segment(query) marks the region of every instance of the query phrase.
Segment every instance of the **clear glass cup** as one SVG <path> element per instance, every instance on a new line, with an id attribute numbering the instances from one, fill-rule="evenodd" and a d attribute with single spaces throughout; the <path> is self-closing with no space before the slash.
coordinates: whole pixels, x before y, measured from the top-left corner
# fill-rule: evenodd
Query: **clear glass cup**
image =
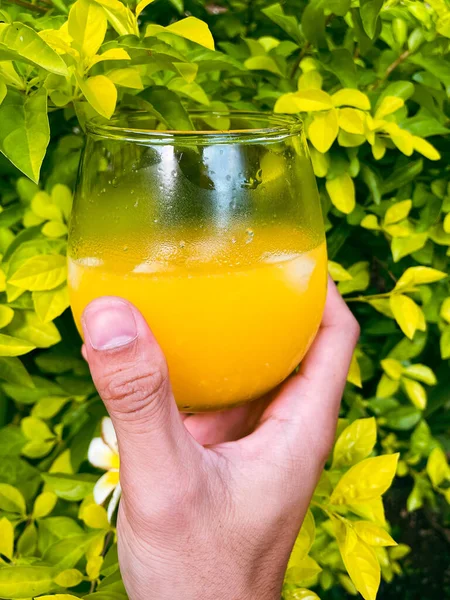
<path id="1" fill-rule="evenodd" d="M 181 411 L 196 412 L 226 408 L 259 398 L 282 382 L 302 360 L 319 327 L 326 296 L 327 260 L 324 230 L 318 193 L 301 121 L 293 117 L 244 112 L 221 113 L 191 112 L 194 131 L 167 131 L 147 112 L 124 113 L 106 123 L 93 120 L 88 124 L 87 139 L 81 163 L 70 227 L 69 252 L 69 283 L 73 315 L 79 328 L 82 311 L 91 300 L 104 294 L 124 297 L 136 305 L 145 317 L 167 358 L 175 399 Z"/>

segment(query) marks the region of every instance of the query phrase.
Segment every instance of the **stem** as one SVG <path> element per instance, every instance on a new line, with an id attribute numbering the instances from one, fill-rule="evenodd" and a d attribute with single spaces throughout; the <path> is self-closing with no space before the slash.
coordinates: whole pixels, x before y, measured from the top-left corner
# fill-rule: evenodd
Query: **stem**
<path id="1" fill-rule="evenodd" d="M 411 54 L 410 50 L 406 50 L 394 61 L 388 66 L 383 77 L 374 84 L 373 88 L 375 91 L 379 85 L 385 81 L 394 70 L 408 58 Z"/>
<path id="2" fill-rule="evenodd" d="M 296 60 L 292 68 L 290 75 L 290 79 L 293 79 L 300 64 L 302 59 L 303 59 L 309 49 L 311 45 L 309 41 L 307 41 L 303 47 Z"/>
<path id="3" fill-rule="evenodd" d="M 367 302 L 371 300 L 385 299 L 389 297 L 393 293 L 391 292 L 387 292 L 385 293 L 378 294 L 367 296 L 360 296 L 346 299 L 346 303 L 353 302 Z"/>
<path id="4" fill-rule="evenodd" d="M 28 9 L 32 11 L 40 12 L 40 13 L 44 14 L 46 13 L 48 9 L 39 6 L 26 1 L 27 0 L 9 0 L 13 3 Z"/>

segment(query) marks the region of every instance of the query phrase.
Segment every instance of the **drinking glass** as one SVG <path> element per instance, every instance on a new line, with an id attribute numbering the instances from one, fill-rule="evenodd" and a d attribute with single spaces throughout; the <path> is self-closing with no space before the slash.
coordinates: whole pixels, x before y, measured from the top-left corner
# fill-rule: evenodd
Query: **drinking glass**
<path id="1" fill-rule="evenodd" d="M 69 235 L 69 282 L 72 311 L 79 330 L 82 311 L 94 298 L 106 295 L 120 296 L 132 302 L 143 314 L 166 356 L 175 399 L 181 411 L 198 412 L 234 406 L 261 397 L 283 381 L 300 363 L 318 330 L 325 302 L 327 274 L 327 255 L 319 197 L 301 122 L 296 117 L 239 111 L 230 113 L 190 112 L 193 131 L 169 131 L 150 113 L 136 111 L 120 114 L 107 123 L 94 119 L 87 124 L 87 138 L 79 173 Z"/>

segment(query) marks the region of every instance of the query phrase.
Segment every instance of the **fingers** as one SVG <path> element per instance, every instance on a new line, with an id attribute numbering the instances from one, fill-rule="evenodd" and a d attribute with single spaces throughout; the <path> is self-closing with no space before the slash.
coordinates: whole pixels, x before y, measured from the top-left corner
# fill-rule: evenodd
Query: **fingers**
<path id="1" fill-rule="evenodd" d="M 334 283 L 330 281 L 325 309 L 321 326 L 314 342 L 302 364 L 299 373 L 290 378 L 282 387 L 263 415 L 261 421 L 254 434 L 242 441 L 260 447 L 271 443 L 272 449 L 277 438 L 280 434 L 290 450 L 297 450 L 301 453 L 305 450 L 310 451 L 316 466 L 320 471 L 333 443 L 339 409 L 353 352 L 359 336 L 359 325 L 341 297 Z"/>
<path id="2" fill-rule="evenodd" d="M 171 391 L 165 359 L 155 339 L 140 312 L 127 301 L 114 297 L 104 297 L 93 301 L 84 311 L 82 319 L 85 343 L 85 352 L 96 387 L 113 421 L 119 443 L 121 462 L 121 479 L 130 477 L 134 486 L 151 479 L 155 485 L 165 481 L 168 473 L 181 472 L 195 448 L 195 443 L 183 426 Z"/>

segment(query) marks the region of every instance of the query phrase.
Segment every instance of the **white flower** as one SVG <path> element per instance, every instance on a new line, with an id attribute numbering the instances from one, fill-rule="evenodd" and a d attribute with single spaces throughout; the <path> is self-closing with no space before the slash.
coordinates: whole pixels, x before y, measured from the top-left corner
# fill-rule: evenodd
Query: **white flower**
<path id="1" fill-rule="evenodd" d="M 101 428 L 101 437 L 95 438 L 91 441 L 88 452 L 88 459 L 91 464 L 96 467 L 107 471 L 95 484 L 93 492 L 95 502 L 102 505 L 108 497 L 112 494 L 108 507 L 107 512 L 110 521 L 112 516 L 120 498 L 121 490 L 119 479 L 119 471 L 120 463 L 117 440 L 116 434 L 111 420 L 108 416 L 102 419 Z"/>

